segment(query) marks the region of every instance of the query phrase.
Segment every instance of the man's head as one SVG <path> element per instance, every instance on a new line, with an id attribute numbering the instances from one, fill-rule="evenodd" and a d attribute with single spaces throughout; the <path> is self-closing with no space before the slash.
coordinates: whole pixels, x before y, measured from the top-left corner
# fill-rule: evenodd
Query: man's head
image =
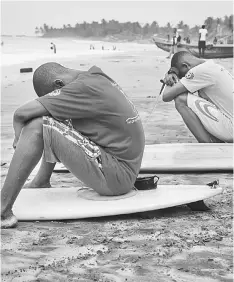
<path id="1" fill-rule="evenodd" d="M 179 78 L 180 78 L 184 77 L 189 70 L 194 67 L 204 62 L 204 60 L 197 58 L 187 51 L 181 51 L 174 54 L 171 61 L 171 67 L 175 68 L 178 70 L 179 74 Z"/>
<path id="2" fill-rule="evenodd" d="M 205 25 L 202 25 L 202 29 L 205 29 Z"/>
<path id="3" fill-rule="evenodd" d="M 35 70 L 33 77 L 33 84 L 35 91 L 39 97 L 43 96 L 57 89 L 61 88 L 67 84 L 75 80 L 80 72 L 78 71 L 66 68 L 61 65 L 57 63 L 51 62 L 42 65 Z"/>

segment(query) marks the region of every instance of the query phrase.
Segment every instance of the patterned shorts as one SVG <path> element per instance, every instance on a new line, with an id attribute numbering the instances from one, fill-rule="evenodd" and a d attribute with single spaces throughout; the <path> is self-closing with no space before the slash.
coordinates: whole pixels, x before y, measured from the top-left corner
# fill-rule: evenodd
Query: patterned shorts
<path id="1" fill-rule="evenodd" d="M 75 144 L 81 148 L 87 157 L 97 163 L 99 168 L 102 169 L 102 165 L 101 154 L 100 148 L 93 142 L 74 129 L 70 120 L 66 120 L 61 122 L 51 117 L 45 116 L 43 117 L 44 139 L 44 144 L 45 144 L 44 148 L 46 159 L 47 161 L 52 162 L 60 162 L 60 161 L 57 157 L 53 156 L 48 156 L 49 147 L 51 142 L 47 137 L 51 138 L 51 136 L 47 136 L 48 130 L 46 132 L 46 128 L 52 130 L 54 130 L 64 136 L 66 139 Z"/>
<path id="2" fill-rule="evenodd" d="M 198 117 L 206 130 L 211 134 L 217 138 L 225 142 L 229 143 L 233 143 L 233 123 L 231 118 L 230 118 L 220 110 L 213 104 L 206 100 L 193 94 L 188 93 L 187 100 L 188 107 L 192 109 L 192 110 Z"/>
<path id="3" fill-rule="evenodd" d="M 51 117 L 45 116 L 43 119 L 44 156 L 46 161 L 51 163 L 62 162 L 70 171 L 75 176 L 84 183 L 84 185 L 93 189 L 101 195 L 121 195 L 130 191 L 133 186 L 124 165 L 123 166 L 111 155 L 103 149 L 74 129 L 70 121 L 68 120 L 61 122 Z"/>

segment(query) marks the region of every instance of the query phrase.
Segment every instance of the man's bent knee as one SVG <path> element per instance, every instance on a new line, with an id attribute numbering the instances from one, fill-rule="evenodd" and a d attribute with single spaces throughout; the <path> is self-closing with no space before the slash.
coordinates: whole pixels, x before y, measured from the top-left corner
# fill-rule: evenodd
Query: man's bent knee
<path id="1" fill-rule="evenodd" d="M 174 99 L 175 103 L 175 106 L 177 110 L 181 107 L 186 106 L 187 106 L 187 100 L 188 94 L 186 93 L 184 94 L 179 95 Z"/>
<path id="2" fill-rule="evenodd" d="M 42 137 L 43 131 L 43 121 L 42 117 L 38 117 L 40 118 L 35 118 L 31 120 L 24 126 L 23 130 L 32 133 L 30 134 L 34 134 L 41 135 Z"/>

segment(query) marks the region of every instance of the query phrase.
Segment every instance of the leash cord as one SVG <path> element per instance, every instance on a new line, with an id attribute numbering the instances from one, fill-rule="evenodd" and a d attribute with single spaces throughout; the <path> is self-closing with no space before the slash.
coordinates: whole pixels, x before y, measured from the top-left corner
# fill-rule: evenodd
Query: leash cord
<path id="1" fill-rule="evenodd" d="M 161 78 L 160 82 L 162 83 L 162 88 L 161 86 L 160 92 L 156 99 L 155 103 L 152 109 L 144 121 L 144 123 L 147 123 L 149 119 L 152 115 L 158 103 L 160 97 L 165 86 L 165 84 L 163 80 Z"/>

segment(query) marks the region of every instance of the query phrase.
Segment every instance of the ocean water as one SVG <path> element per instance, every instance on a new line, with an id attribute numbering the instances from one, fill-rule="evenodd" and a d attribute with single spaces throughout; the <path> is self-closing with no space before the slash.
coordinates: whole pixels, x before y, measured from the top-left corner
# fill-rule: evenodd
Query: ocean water
<path id="1" fill-rule="evenodd" d="M 2 40 L 5 43 L 1 47 L 1 62 L 2 66 L 8 66 L 17 64 L 21 64 L 27 62 L 42 60 L 60 59 L 65 58 L 63 59 L 75 57 L 81 55 L 93 55 L 97 54 L 106 53 L 108 50 L 105 52 L 101 49 L 101 44 L 102 43 L 98 42 L 94 45 L 98 45 L 96 50 L 91 50 L 89 49 L 91 42 L 87 41 L 82 41 L 71 39 L 56 39 L 52 40 L 47 38 L 29 37 L 3 37 Z M 51 45 L 51 42 L 55 43 L 57 50 L 56 54 L 50 49 Z"/>
<path id="2" fill-rule="evenodd" d="M 87 56 L 108 55 L 115 54 L 118 52 L 126 52 L 134 50 L 139 51 L 143 50 L 147 46 L 145 44 L 129 43 L 119 43 L 96 41 L 73 39 L 75 38 L 57 38 L 53 39 L 49 38 L 33 37 L 2 37 L 1 39 L 4 43 L 1 47 L 1 66 L 9 66 L 19 64 L 23 64 L 28 62 L 39 61 L 47 61 L 74 58 L 81 56 Z M 50 49 L 52 41 L 55 45 L 56 44 L 57 52 L 56 54 Z M 90 44 L 94 46 L 95 50 L 90 50 Z M 147 44 L 149 48 L 156 48 L 153 45 Z M 113 46 L 116 46 L 116 50 L 113 50 Z M 105 48 L 102 51 L 102 45 Z"/>

